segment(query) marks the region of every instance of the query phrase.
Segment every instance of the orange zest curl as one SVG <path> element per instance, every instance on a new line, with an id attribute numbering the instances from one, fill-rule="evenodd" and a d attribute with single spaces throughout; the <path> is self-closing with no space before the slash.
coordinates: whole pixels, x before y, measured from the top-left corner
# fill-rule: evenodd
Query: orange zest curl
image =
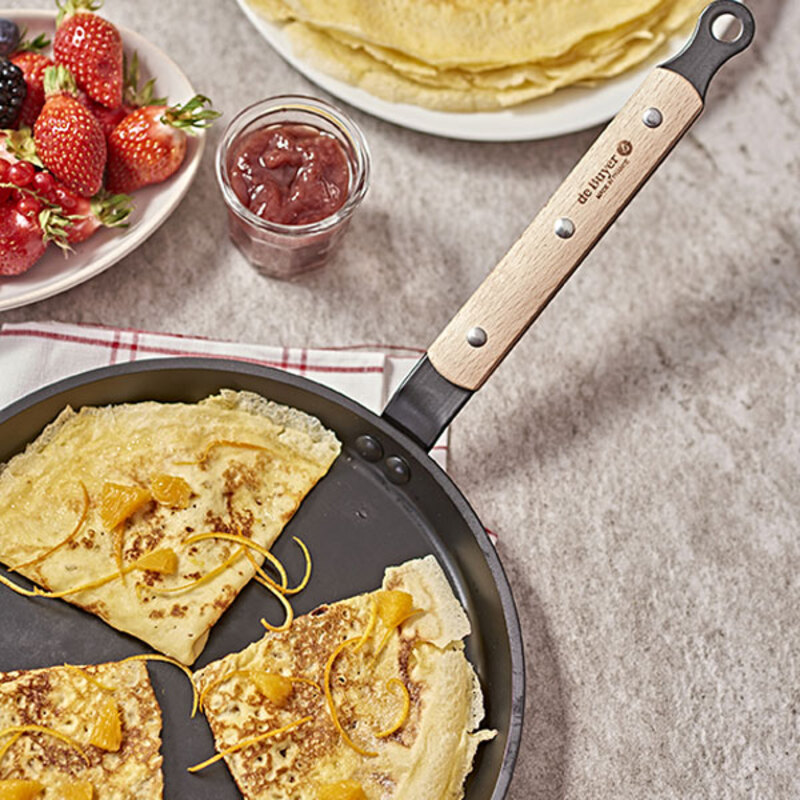
<path id="1" fill-rule="evenodd" d="M 353 637 L 340 643 L 333 651 L 329 657 L 325 667 L 324 674 L 323 687 L 331 720 L 347 745 L 357 752 L 361 755 L 367 757 L 375 757 L 379 754 L 365 749 L 354 743 L 342 726 L 338 718 L 331 688 L 331 675 L 335 661 L 341 652 L 347 647 L 358 642 L 361 637 Z"/>
<path id="2" fill-rule="evenodd" d="M 17 732 L 4 744 L 0 748 L 0 761 L 1 761 L 9 749 L 22 737 L 23 733 L 21 732 Z"/>
<path id="3" fill-rule="evenodd" d="M 113 581 L 121 576 L 118 571 L 93 581 L 64 590 L 53 592 L 43 590 L 36 587 L 32 590 L 27 590 L 4 577 L 0 574 L 0 582 L 16 592 L 25 596 L 33 597 L 60 598 L 97 588 Z M 177 556 L 171 549 L 166 548 L 147 553 L 131 565 L 123 568 L 122 575 L 125 575 L 135 570 L 146 571 L 153 571 L 163 574 L 173 574 L 177 567 Z"/>
<path id="4" fill-rule="evenodd" d="M 196 715 L 199 705 L 199 698 L 197 688 L 194 682 L 191 670 L 183 664 L 174 659 L 167 656 L 156 654 L 142 654 L 128 657 L 117 663 L 124 663 L 134 661 L 158 661 L 170 664 L 180 669 L 188 678 L 192 688 L 193 696 L 193 703 L 191 715 L 192 719 Z"/>
<path id="5" fill-rule="evenodd" d="M 257 582 L 259 582 L 266 586 L 271 587 L 273 591 L 278 592 L 282 595 L 285 593 L 283 588 L 270 578 L 247 549 L 245 549 L 245 554 L 255 572 L 254 576 Z"/>
<path id="6" fill-rule="evenodd" d="M 284 726 L 244 740 L 230 747 L 223 749 L 216 755 L 198 764 L 188 768 L 188 771 L 193 773 L 203 769 L 218 761 L 227 755 L 250 746 L 266 739 L 273 738 L 288 732 L 312 720 L 313 716 L 306 716 Z"/>
<path id="7" fill-rule="evenodd" d="M 33 597 L 37 596 L 37 591 L 26 589 L 22 587 L 0 574 L 0 584 L 4 585 L 8 588 L 21 595 L 29 597 Z"/>
<path id="8" fill-rule="evenodd" d="M 59 543 L 32 559 L 9 568 L 9 571 L 17 571 L 22 568 L 29 567 L 41 562 L 74 539 L 82 528 L 86 520 L 90 503 L 88 492 L 84 483 L 79 481 L 82 491 L 82 509 L 77 522 L 71 533 Z"/>
<path id="9" fill-rule="evenodd" d="M 118 570 L 118 575 L 125 583 L 124 550 L 124 526 L 120 524 L 112 530 L 112 534 L 114 542 L 114 550 L 115 560 Z"/>
<path id="10" fill-rule="evenodd" d="M 307 586 L 312 572 L 312 563 L 310 553 L 307 547 L 302 540 L 295 536 L 293 540 L 300 547 L 303 552 L 306 564 L 304 577 L 296 587 L 284 589 L 282 593 L 289 595 L 297 594 Z"/>
<path id="11" fill-rule="evenodd" d="M 407 720 L 410 710 L 411 701 L 409 693 L 407 688 L 399 678 L 392 678 L 387 681 L 386 686 L 388 690 L 394 685 L 398 686 L 402 692 L 403 696 L 403 708 L 400 715 L 395 723 L 388 728 L 376 734 L 377 738 L 385 738 L 391 735 L 401 728 Z"/>
<path id="12" fill-rule="evenodd" d="M 43 733 L 58 739 L 71 747 L 78 752 L 82 759 L 89 765 L 90 763 L 89 759 L 82 747 L 73 739 L 69 736 L 46 726 L 32 725 L 24 725 L 20 726 L 13 726 L 0 730 L 0 739 L 8 735 L 21 734 Z"/>
<path id="13" fill-rule="evenodd" d="M 190 536 L 183 541 L 184 546 L 207 540 L 217 539 L 234 542 L 257 552 L 270 562 L 280 576 L 280 581 L 279 590 L 285 592 L 288 585 L 288 578 L 285 569 L 279 560 L 264 546 L 246 537 L 239 534 L 233 534 L 217 531 L 211 531 Z"/>
<path id="14" fill-rule="evenodd" d="M 265 629 L 274 632 L 281 632 L 289 629 L 294 619 L 294 612 L 292 606 L 281 592 L 276 590 L 271 584 L 264 581 L 259 576 L 255 576 L 255 580 L 260 583 L 272 593 L 273 593 L 285 609 L 286 615 L 284 623 L 280 626 L 274 626 L 269 623 L 264 618 L 260 618 L 260 622 Z"/>

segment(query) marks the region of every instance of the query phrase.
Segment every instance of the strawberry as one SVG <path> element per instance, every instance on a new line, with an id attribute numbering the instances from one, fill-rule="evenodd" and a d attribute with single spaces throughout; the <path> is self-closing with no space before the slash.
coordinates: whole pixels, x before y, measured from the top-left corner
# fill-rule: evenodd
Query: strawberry
<path id="1" fill-rule="evenodd" d="M 140 75 L 138 55 L 135 51 L 130 61 L 124 56 L 123 61 L 124 84 L 122 105 L 115 109 L 106 108 L 93 100 L 84 91 L 79 91 L 77 98 L 81 103 L 87 107 L 98 120 L 107 139 L 113 130 L 126 116 L 142 106 L 157 105 L 162 105 L 166 104 L 166 98 L 154 98 L 154 89 L 155 79 L 149 80 L 139 89 Z"/>
<path id="2" fill-rule="evenodd" d="M 136 106 L 131 106 L 124 104 L 115 109 L 110 109 L 103 106 L 93 100 L 83 91 L 79 90 L 77 99 L 83 106 L 87 108 L 98 121 L 106 139 L 108 138 L 115 127 L 129 114 L 136 110 Z"/>
<path id="3" fill-rule="evenodd" d="M 47 246 L 38 218 L 21 213 L 13 202 L 0 206 L 0 275 L 5 276 L 18 275 L 29 269 L 43 255 Z"/>
<path id="4" fill-rule="evenodd" d="M 95 118 L 74 96 L 76 89 L 69 71 L 62 66 L 49 67 L 45 73 L 46 103 L 34 126 L 34 139 L 38 155 L 44 166 L 70 189 L 85 197 L 93 196 L 101 189 L 107 154 L 106 141 L 99 123 Z"/>
<path id="5" fill-rule="evenodd" d="M 96 102 L 108 108 L 114 109 L 122 105 L 123 81 L 123 47 L 121 35 L 113 24 L 93 13 L 102 6 L 102 0 L 56 0 L 59 10 L 56 33 L 53 41 L 54 61 L 70 69 L 78 85 Z"/>
<path id="6" fill-rule="evenodd" d="M 17 127 L 27 126 L 31 127 L 40 113 L 45 101 L 44 82 L 44 72 L 48 67 L 53 66 L 53 61 L 37 52 L 26 51 L 17 53 L 10 60 L 23 71 L 27 87 L 27 94 L 17 121 Z"/>
<path id="7" fill-rule="evenodd" d="M 107 188 L 114 193 L 129 193 L 143 186 L 164 181 L 179 168 L 185 156 L 187 143 L 186 132 L 193 133 L 208 126 L 220 113 L 203 107 L 210 100 L 202 95 L 197 95 L 183 106 L 146 106 L 131 113 L 113 130 L 109 138 Z"/>

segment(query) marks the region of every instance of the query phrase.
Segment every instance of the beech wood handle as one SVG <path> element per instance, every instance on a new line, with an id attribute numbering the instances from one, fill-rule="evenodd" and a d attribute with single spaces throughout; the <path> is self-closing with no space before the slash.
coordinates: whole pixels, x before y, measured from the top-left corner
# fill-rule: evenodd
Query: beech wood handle
<path id="1" fill-rule="evenodd" d="M 670 69 L 656 68 L 602 133 L 523 234 L 428 349 L 428 357 L 435 370 L 452 383 L 469 390 L 477 390 L 489 376 L 693 122 L 703 108 L 703 98 L 690 81 Z"/>

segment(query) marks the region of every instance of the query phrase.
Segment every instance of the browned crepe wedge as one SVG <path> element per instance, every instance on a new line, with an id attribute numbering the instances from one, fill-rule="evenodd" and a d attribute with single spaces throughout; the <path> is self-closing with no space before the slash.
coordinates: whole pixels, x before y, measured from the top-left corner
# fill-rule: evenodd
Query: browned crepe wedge
<path id="1" fill-rule="evenodd" d="M 326 796 L 392 800 L 459 800 L 478 744 L 495 733 L 478 729 L 483 713 L 482 693 L 475 673 L 464 654 L 462 639 L 471 632 L 469 622 L 433 555 L 387 569 L 381 590 L 325 605 L 294 621 L 289 631 L 268 634 L 244 650 L 227 656 L 194 674 L 217 745 L 246 800 L 315 800 Z"/>
<path id="2" fill-rule="evenodd" d="M 216 537 L 192 542 L 192 537 L 210 533 L 239 537 L 264 548 L 271 546 L 308 492 L 326 472 L 340 451 L 339 441 L 314 418 L 251 393 L 226 391 L 195 404 L 142 403 L 64 411 L 24 452 L 11 460 L 0 475 L 0 561 L 53 593 L 97 615 L 117 629 L 135 635 L 166 655 L 190 665 L 203 649 L 212 626 L 254 574 L 255 568 L 245 550 L 261 565 L 263 555 L 237 542 Z"/>
<path id="3" fill-rule="evenodd" d="M 34 796 L 43 800 L 84 800 L 157 800 L 163 796 L 162 758 L 160 754 L 161 713 L 152 688 L 145 663 L 139 662 L 109 663 L 84 667 L 60 666 L 43 669 L 0 673 L 0 796 L 10 791 L 16 781 L 42 787 Z"/>

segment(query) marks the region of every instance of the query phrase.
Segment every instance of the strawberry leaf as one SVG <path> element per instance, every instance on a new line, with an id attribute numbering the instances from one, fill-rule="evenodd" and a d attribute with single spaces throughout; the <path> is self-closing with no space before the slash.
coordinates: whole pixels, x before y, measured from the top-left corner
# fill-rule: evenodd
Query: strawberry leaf
<path id="1" fill-rule="evenodd" d="M 15 51 L 16 53 L 25 52 L 31 52 L 38 53 L 42 51 L 51 44 L 51 40 L 47 38 L 46 34 L 42 33 L 31 40 L 24 40 L 27 33 L 27 28 L 23 27 L 20 36 L 22 38 Z"/>
<path id="2" fill-rule="evenodd" d="M 159 98 L 154 97 L 156 79 L 152 78 L 145 83 L 143 87 L 139 89 L 140 74 L 138 54 L 135 50 L 129 62 L 126 53 L 123 57 L 123 73 L 124 77 L 123 102 L 127 105 L 138 107 L 157 105 L 166 105 L 167 97 Z"/>
<path id="3" fill-rule="evenodd" d="M 133 199 L 129 195 L 123 194 L 113 195 L 103 190 L 91 199 L 91 212 L 103 226 L 127 228 L 130 224 L 127 220 L 132 210 Z"/>
<path id="4" fill-rule="evenodd" d="M 68 94 L 76 97 L 78 92 L 76 81 L 68 68 L 58 63 L 58 65 L 47 67 L 44 72 L 44 84 L 45 96 L 49 97 L 56 94 Z"/>
<path id="5" fill-rule="evenodd" d="M 188 133 L 194 134 L 199 129 L 204 129 L 210 126 L 215 118 L 221 117 L 221 113 L 209 108 L 202 108 L 207 103 L 211 103 L 209 98 L 198 94 L 182 106 L 176 105 L 168 108 L 160 118 L 162 123 L 184 130 Z"/>
<path id="6" fill-rule="evenodd" d="M 5 144 L 6 150 L 20 160 L 27 161 L 40 168 L 44 167 L 37 153 L 35 143 L 32 134 L 31 129 L 27 127 L 23 127 L 18 130 L 0 130 L 0 134 L 5 134 Z"/>
<path id="7" fill-rule="evenodd" d="M 41 210 L 39 214 L 38 221 L 43 233 L 43 241 L 47 243 L 52 241 L 55 244 L 63 251 L 65 256 L 73 250 L 68 241 L 68 237 L 67 229 L 72 225 L 72 221 L 60 213 L 54 208 L 50 207 Z"/>
<path id="8" fill-rule="evenodd" d="M 64 19 L 69 17 L 80 11 L 88 12 L 92 13 L 98 11 L 103 5 L 104 0 L 56 0 L 58 11 L 56 22 L 58 27 Z"/>

